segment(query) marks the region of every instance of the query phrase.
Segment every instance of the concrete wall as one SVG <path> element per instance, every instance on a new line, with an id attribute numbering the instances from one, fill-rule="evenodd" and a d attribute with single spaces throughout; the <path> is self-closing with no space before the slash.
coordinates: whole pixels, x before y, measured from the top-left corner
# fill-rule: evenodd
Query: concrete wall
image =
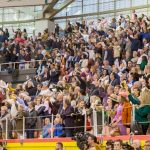
<path id="1" fill-rule="evenodd" d="M 35 34 L 36 36 L 39 32 L 43 33 L 43 32 L 47 27 L 49 31 L 50 32 L 54 32 L 55 30 L 55 23 L 49 20 L 38 20 L 40 21 L 36 21 L 35 24 Z"/>
<path id="2" fill-rule="evenodd" d="M 0 72 L 0 79 L 5 81 L 6 82 L 14 82 L 12 83 L 17 82 L 22 82 L 26 81 L 26 76 L 29 75 L 30 77 L 34 77 L 36 74 L 36 69 L 27 69 L 25 70 L 19 70 L 18 75 L 18 77 L 13 77 L 12 74 L 7 73 L 9 72 Z"/>

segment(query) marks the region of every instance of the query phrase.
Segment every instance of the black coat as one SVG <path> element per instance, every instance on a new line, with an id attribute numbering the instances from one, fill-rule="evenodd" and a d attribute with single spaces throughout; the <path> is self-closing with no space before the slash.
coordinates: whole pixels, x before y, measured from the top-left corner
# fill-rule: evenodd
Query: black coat
<path id="1" fill-rule="evenodd" d="M 27 117 L 25 121 L 26 125 L 26 129 L 28 129 L 35 128 L 37 119 L 36 120 L 37 113 L 35 109 L 33 108 L 32 110 L 27 112 Z"/>
<path id="2" fill-rule="evenodd" d="M 29 94 L 29 96 L 35 96 L 37 91 L 36 87 L 29 87 L 31 88 L 26 88 L 26 90 Z"/>
<path id="3" fill-rule="evenodd" d="M 72 106 L 68 106 L 65 110 L 63 108 L 60 113 L 60 114 L 64 122 L 66 128 L 67 127 L 74 127 L 74 122 L 75 124 L 73 116 L 70 115 L 73 114 L 74 114 L 74 110 Z"/>

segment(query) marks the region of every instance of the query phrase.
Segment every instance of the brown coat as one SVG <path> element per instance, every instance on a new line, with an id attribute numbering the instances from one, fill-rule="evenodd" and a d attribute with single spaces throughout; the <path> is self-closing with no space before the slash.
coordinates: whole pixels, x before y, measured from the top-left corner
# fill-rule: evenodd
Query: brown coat
<path id="1" fill-rule="evenodd" d="M 131 116 L 132 110 L 132 106 L 129 101 L 125 101 L 127 102 L 124 102 L 123 106 L 122 115 L 122 123 L 125 125 L 130 125 L 131 123 Z"/>

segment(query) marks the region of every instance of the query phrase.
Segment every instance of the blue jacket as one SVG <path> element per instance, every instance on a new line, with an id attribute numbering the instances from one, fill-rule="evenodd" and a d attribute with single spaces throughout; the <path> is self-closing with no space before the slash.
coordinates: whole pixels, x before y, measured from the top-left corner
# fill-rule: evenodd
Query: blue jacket
<path id="1" fill-rule="evenodd" d="M 144 38 L 147 38 L 149 42 L 150 40 L 150 33 L 142 33 L 141 32 L 140 37 L 142 41 Z"/>
<path id="2" fill-rule="evenodd" d="M 49 125 L 45 125 L 43 128 L 42 132 L 43 138 L 50 138 L 51 136 L 51 134 L 47 131 L 51 128 L 51 124 L 47 124 Z"/>
<path id="3" fill-rule="evenodd" d="M 54 132 L 54 136 L 60 136 L 64 134 L 64 125 L 62 124 L 56 124 L 55 127 Z"/>
<path id="4" fill-rule="evenodd" d="M 130 39 L 131 43 L 131 51 L 133 52 L 134 51 L 138 51 L 138 50 L 140 46 L 140 40 L 139 39 L 135 39 L 129 36 L 127 37 Z"/>

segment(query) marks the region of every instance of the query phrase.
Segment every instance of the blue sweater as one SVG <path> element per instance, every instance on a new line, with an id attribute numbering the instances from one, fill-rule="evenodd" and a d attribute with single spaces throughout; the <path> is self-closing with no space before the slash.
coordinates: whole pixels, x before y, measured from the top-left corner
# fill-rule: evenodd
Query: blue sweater
<path id="1" fill-rule="evenodd" d="M 50 138 L 51 136 L 51 134 L 47 131 L 51 128 L 51 124 L 47 124 L 49 125 L 45 125 L 43 128 L 43 131 L 42 132 L 43 138 Z"/>
<path id="2" fill-rule="evenodd" d="M 64 129 L 63 131 L 64 125 L 62 124 L 57 124 L 55 125 L 54 136 L 60 136 L 64 134 Z"/>

